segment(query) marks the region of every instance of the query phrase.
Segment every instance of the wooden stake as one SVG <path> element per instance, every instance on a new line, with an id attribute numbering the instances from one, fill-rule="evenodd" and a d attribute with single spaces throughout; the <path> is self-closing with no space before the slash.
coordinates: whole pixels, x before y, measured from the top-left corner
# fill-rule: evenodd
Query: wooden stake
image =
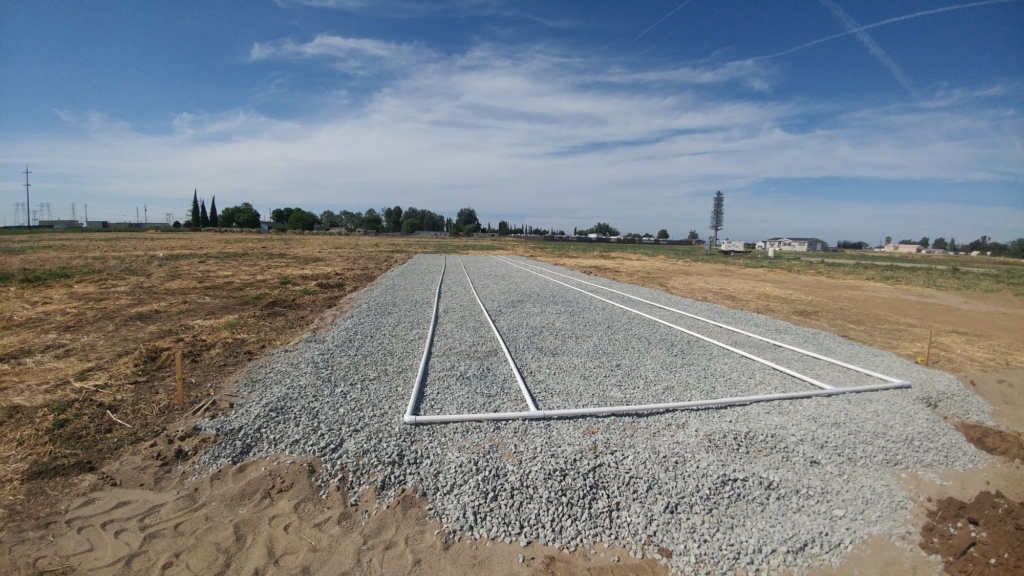
<path id="1" fill-rule="evenodd" d="M 179 406 L 184 406 L 184 390 L 182 370 L 182 359 L 181 350 L 177 351 L 175 359 L 176 371 L 177 399 Z"/>
<path id="2" fill-rule="evenodd" d="M 928 366 L 930 362 L 930 352 L 932 344 L 932 331 L 930 330 L 929 332 L 924 363 L 925 366 Z"/>

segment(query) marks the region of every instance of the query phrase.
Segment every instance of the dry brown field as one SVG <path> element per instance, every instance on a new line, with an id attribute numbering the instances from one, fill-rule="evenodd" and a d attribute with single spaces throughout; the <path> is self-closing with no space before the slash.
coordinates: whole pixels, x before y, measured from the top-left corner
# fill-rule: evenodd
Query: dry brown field
<path id="1" fill-rule="evenodd" d="M 68 559 L 77 542 L 62 521 L 73 510 L 92 510 L 117 490 L 133 489 L 135 507 L 178 506 L 208 523 L 223 520 L 225 512 L 244 507 L 261 519 L 244 525 L 247 548 L 236 556 L 237 567 L 260 561 L 252 546 L 294 549 L 295 570 L 345 566 L 353 572 L 442 571 L 448 573 L 664 573 L 661 566 L 648 560 L 610 564 L 531 545 L 532 568 L 517 564 L 518 545 L 472 548 L 439 546 L 421 503 L 410 495 L 363 522 L 339 500 L 314 505 L 316 491 L 307 486 L 317 463 L 309 462 L 309 473 L 261 471 L 242 465 L 200 484 L 186 506 L 175 495 L 186 487 L 168 475 L 167 461 L 180 460 L 212 440 L 177 433 L 197 418 L 231 408 L 231 379 L 246 364 L 345 313 L 346 297 L 419 252 L 507 253 L 528 256 L 589 273 L 818 328 L 914 360 L 924 356 L 928 332 L 932 331 L 931 367 L 953 373 L 992 404 L 1000 430 L 961 424 L 968 437 L 983 449 L 1004 456 L 999 466 L 966 475 L 950 473 L 945 486 L 910 477 L 906 488 L 921 499 L 919 522 L 924 526 L 930 502 L 949 496 L 970 502 L 982 490 L 999 490 L 1017 502 L 1024 500 L 1023 448 L 1019 434 L 1024 428 L 1024 304 L 1017 269 L 982 277 L 955 270 L 881 270 L 860 266 L 698 257 L 696 252 L 665 247 L 614 250 L 510 240 L 428 239 L 280 234 L 154 233 L 43 233 L 0 236 L 0 573 L 132 572 L 110 569 L 117 546 Z M 842 572 L 871 571 L 884 565 L 935 571 L 925 560 L 882 542 L 870 542 L 854 552 Z M 183 355 L 187 396 L 184 408 L 175 402 L 174 354 Z M 304 529 L 284 535 L 273 526 L 284 514 Z M 173 550 L 173 537 L 149 543 Z M 332 551 L 328 542 L 345 542 Z"/>

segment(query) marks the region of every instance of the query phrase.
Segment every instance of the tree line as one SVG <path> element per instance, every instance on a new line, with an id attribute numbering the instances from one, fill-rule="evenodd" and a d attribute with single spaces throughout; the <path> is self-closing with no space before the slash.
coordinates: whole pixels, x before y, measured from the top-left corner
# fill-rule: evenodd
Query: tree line
<path id="1" fill-rule="evenodd" d="M 933 238 L 923 237 L 918 240 L 908 239 L 901 239 L 895 244 L 918 245 L 924 248 L 954 252 L 964 252 L 968 253 L 976 251 L 986 253 L 991 252 L 993 256 L 1002 256 L 1016 258 L 1024 258 L 1024 237 L 1004 243 L 996 242 L 986 235 L 965 244 L 958 244 L 955 238 L 946 239 L 942 237 Z M 871 246 L 866 242 L 853 242 L 845 240 L 839 240 L 836 244 L 838 248 L 847 249 L 866 249 Z M 886 245 L 893 244 L 892 236 L 887 236 L 884 241 Z"/>

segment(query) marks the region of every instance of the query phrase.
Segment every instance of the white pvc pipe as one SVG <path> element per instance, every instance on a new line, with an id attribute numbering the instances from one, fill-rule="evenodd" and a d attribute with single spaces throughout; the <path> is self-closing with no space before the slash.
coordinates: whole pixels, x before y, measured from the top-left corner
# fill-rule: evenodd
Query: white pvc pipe
<path id="1" fill-rule="evenodd" d="M 870 376 L 893 383 L 901 382 L 900 380 L 831 358 L 739 329 L 705 318 L 644 299 L 616 290 L 525 262 L 519 263 L 578 282 L 586 284 L 624 296 L 665 310 L 673 312 L 728 330 L 753 338 L 836 365 Z M 507 263 L 512 261 L 494 256 L 498 259 Z"/>
<path id="2" fill-rule="evenodd" d="M 506 263 L 552 282 L 559 284 L 615 306 L 634 313 L 659 323 L 750 359 L 825 390 L 832 390 L 834 387 L 771 362 L 728 345 L 663 320 L 596 295 L 576 287 L 525 268 L 509 261 L 501 260 Z"/>
<path id="3" fill-rule="evenodd" d="M 858 387 L 838 388 L 790 393 L 781 393 L 717 399 L 640 405 L 519 412 L 418 416 L 405 416 L 405 422 L 411 424 L 446 423 L 474 421 L 484 421 L 529 419 L 533 420 L 540 419 L 618 414 L 721 406 L 838 395 L 842 394 L 910 388 L 910 383 L 906 382 L 892 383 Z"/>
<path id="4" fill-rule="evenodd" d="M 415 422 L 415 417 L 413 414 L 418 399 L 420 395 L 423 382 L 425 376 L 438 316 L 439 300 L 441 291 L 441 287 L 446 269 L 446 254 L 444 257 L 442 270 L 439 279 L 435 295 L 435 300 L 427 339 L 423 354 L 409 404 L 404 418 L 405 422 L 410 423 Z"/>
<path id="5" fill-rule="evenodd" d="M 531 411 L 539 411 L 514 360 L 502 337 L 488 313 L 477 292 L 460 257 L 458 257 L 460 264 L 463 268 L 468 283 L 474 296 L 478 303 L 500 346 L 504 353 L 517 381 L 523 395 Z"/>

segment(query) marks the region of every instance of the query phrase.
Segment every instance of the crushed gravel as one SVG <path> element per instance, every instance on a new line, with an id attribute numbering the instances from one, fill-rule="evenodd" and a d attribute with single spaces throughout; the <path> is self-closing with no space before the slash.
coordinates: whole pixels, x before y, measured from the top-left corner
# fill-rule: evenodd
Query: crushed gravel
<path id="1" fill-rule="evenodd" d="M 230 412 L 201 426 L 226 438 L 201 456 L 209 466 L 279 453 L 319 456 L 325 466 L 324 490 L 339 481 L 355 499 L 370 487 L 385 501 L 406 487 L 418 487 L 448 535 L 550 544 L 573 550 L 603 542 L 620 544 L 635 558 L 651 555 L 681 574 L 784 568 L 801 571 L 818 564 L 839 562 L 856 542 L 878 533 L 911 547 L 917 538 L 904 522 L 913 503 L 897 484 L 900 473 L 980 466 L 990 460 L 940 417 L 989 423 L 990 408 L 951 376 L 824 332 L 797 327 L 781 321 L 585 275 L 533 261 L 511 258 L 636 295 L 914 383 L 910 389 L 653 414 L 538 421 L 483 422 L 414 426 L 402 422 L 426 337 L 443 256 L 418 256 L 363 290 L 349 312 L 328 329 L 251 366 L 236 387 L 247 397 Z M 490 257 L 461 257 L 482 299 L 506 341 L 541 409 L 675 401 L 815 389 L 808 384 Z M 448 257 L 435 343 L 419 414 L 526 410 L 525 402 L 466 282 L 458 258 Z M 737 347 L 835 386 L 857 386 L 880 381 L 579 283 L 583 289 Z M 660 557 L 659 546 L 672 552 L 671 558 Z"/>

